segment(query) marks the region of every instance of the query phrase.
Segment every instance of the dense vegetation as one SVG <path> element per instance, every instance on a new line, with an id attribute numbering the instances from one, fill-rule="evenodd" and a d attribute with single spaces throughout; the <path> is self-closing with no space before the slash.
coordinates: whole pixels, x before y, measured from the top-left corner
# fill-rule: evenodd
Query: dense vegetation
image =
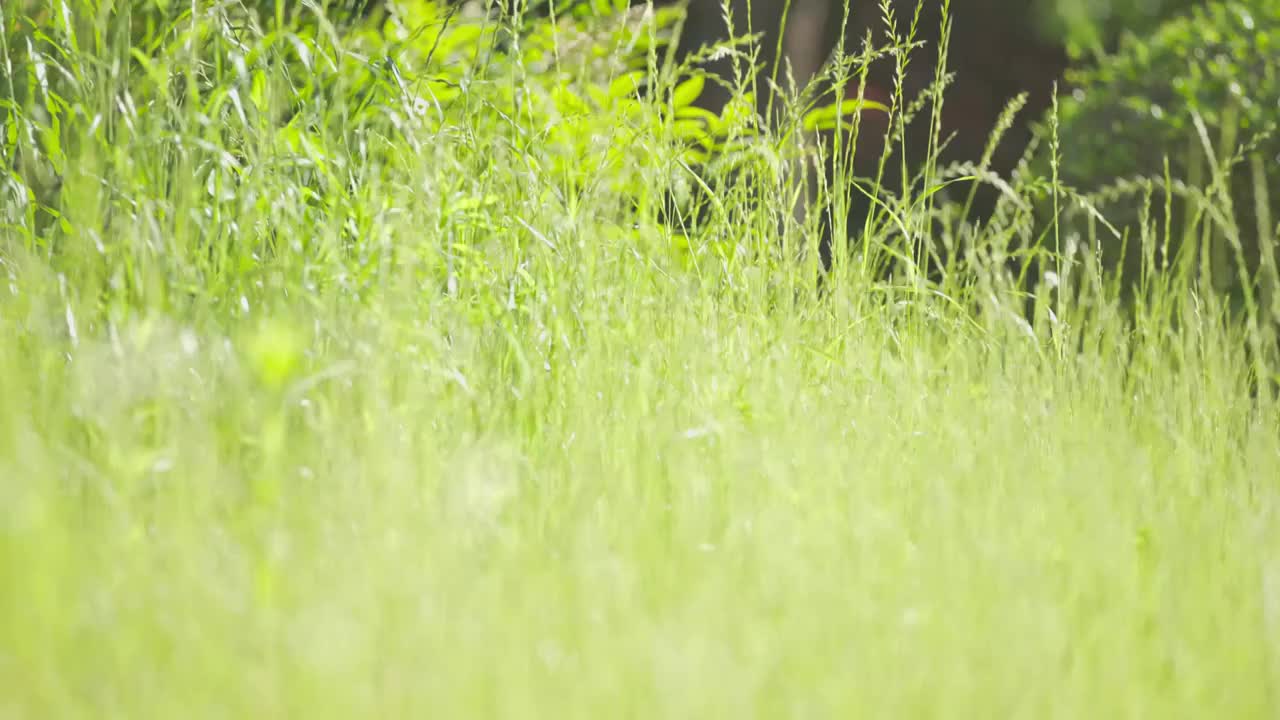
<path id="1" fill-rule="evenodd" d="M 1206 283 L 1234 294 L 1239 302 L 1269 304 L 1276 295 L 1275 241 L 1276 227 L 1272 209 L 1280 206 L 1280 137 L 1276 133 L 1276 110 L 1280 102 L 1280 1 L 1214 3 L 1166 22 L 1151 38 L 1128 37 L 1117 53 L 1072 73 L 1073 96 L 1064 100 L 1057 122 L 1070 151 L 1063 152 L 1061 180 L 1089 194 L 1088 208 L 1099 208 L 1108 221 L 1111 238 L 1096 242 L 1113 257 L 1120 254 L 1119 232 L 1128 231 L 1137 239 L 1145 216 L 1163 222 L 1159 238 L 1147 236 L 1127 247 L 1129 276 L 1137 275 L 1144 264 L 1176 272 L 1177 259 L 1203 261 L 1183 270 L 1201 274 Z M 1200 252 L 1180 252 L 1201 245 Z"/>
<path id="2" fill-rule="evenodd" d="M 513 30 L 473 6 L 402 1 L 388 18 L 334 20 L 311 5 L 63 2 L 0 4 L 0 714 L 19 717 L 328 716 L 738 717 L 813 716 L 1272 717 L 1280 688 L 1280 420 L 1267 245 L 1275 239 L 1267 155 L 1275 146 L 1251 106 L 1275 102 L 1274 64 L 1247 64 L 1275 32 L 1274 1 L 1216 5 L 1192 23 L 1176 19 L 1093 65 L 1010 178 L 925 163 L 914 193 L 890 201 L 820 283 L 810 246 L 822 214 L 793 215 L 795 158 L 810 151 L 796 127 L 859 126 L 861 113 L 797 107 L 776 132 L 756 124 L 740 101 L 713 119 L 691 107 L 700 81 L 665 62 L 678 12 L 587 10 Z M 1161 105 L 1178 146 L 1147 168 L 1150 129 L 1093 147 L 1111 113 L 1150 110 L 1148 62 L 1173 62 L 1203 41 L 1238 59 Z M 1210 157 L 1197 177 L 1184 141 L 1197 124 L 1253 171 L 1238 177 Z M 992 216 L 975 223 L 949 180 L 976 175 L 1003 191 Z M 1107 172 L 1147 187 L 1135 204 L 1107 208 Z M 1135 259 L 1134 282 L 1111 266 L 1112 237 Z M 913 268 L 939 248 L 946 272 L 932 277 Z M 1244 301 L 1218 278 L 1226 261 Z"/>

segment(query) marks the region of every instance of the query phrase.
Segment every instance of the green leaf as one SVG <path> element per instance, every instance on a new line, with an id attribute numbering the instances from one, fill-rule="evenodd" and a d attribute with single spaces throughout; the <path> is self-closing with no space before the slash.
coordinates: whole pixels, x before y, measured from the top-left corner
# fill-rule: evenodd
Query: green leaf
<path id="1" fill-rule="evenodd" d="M 552 98 L 560 112 L 565 114 L 586 113 L 590 111 L 586 103 L 577 95 L 564 84 L 560 84 L 553 89 L 551 93 Z"/>
<path id="2" fill-rule="evenodd" d="M 682 119 L 675 122 L 672 127 L 673 133 L 677 138 L 685 140 L 692 140 L 700 142 L 705 145 L 709 144 L 711 140 L 711 134 L 708 130 L 708 126 L 702 122 L 692 119 Z"/>
<path id="3" fill-rule="evenodd" d="M 599 108 L 608 108 L 612 106 L 612 99 L 609 95 L 607 89 L 590 83 L 585 89 L 588 96 L 596 105 Z"/>
<path id="4" fill-rule="evenodd" d="M 447 212 L 452 213 L 460 213 L 479 209 L 483 207 L 489 207 L 497 204 L 498 200 L 497 196 L 492 194 L 488 194 L 481 198 L 470 196 L 460 197 L 457 201 L 449 204 Z"/>
<path id="5" fill-rule="evenodd" d="M 699 74 L 677 85 L 673 91 L 673 96 L 672 100 L 673 104 L 676 108 L 682 108 L 691 105 L 701 94 L 705 85 L 705 78 Z"/>
<path id="6" fill-rule="evenodd" d="M 437 79 L 432 79 L 427 81 L 426 85 L 429 95 L 437 102 L 444 103 L 449 102 L 462 95 L 461 89 L 454 84 Z"/>
<path id="7" fill-rule="evenodd" d="M 617 101 L 617 108 L 624 117 L 633 118 L 642 114 L 645 109 L 644 103 L 634 100 L 625 98 Z"/>
<path id="8" fill-rule="evenodd" d="M 18 124 L 14 121 L 10 121 L 5 126 L 5 132 L 6 154 L 12 153 L 16 147 L 18 139 Z"/>
<path id="9" fill-rule="evenodd" d="M 628 97 L 637 93 L 643 86 L 648 73 L 640 70 L 631 72 L 624 73 L 610 83 L 608 89 L 608 95 L 613 98 L 621 98 Z"/>
<path id="10" fill-rule="evenodd" d="M 250 94 L 249 95 L 251 103 L 260 111 L 264 111 L 268 109 L 267 102 L 267 83 L 265 71 L 257 70 L 252 74 Z"/>
<path id="11" fill-rule="evenodd" d="M 849 118 L 867 110 L 873 110 L 888 113 L 890 108 L 884 104 L 870 100 L 853 98 L 844 100 L 838 105 L 834 103 L 814 109 L 805 115 L 803 119 L 803 125 L 806 130 L 826 130 L 836 128 L 842 118 Z"/>
<path id="12" fill-rule="evenodd" d="M 441 40 L 436 49 L 436 54 L 432 61 L 438 62 L 444 57 L 448 57 L 455 48 L 474 48 L 479 46 L 479 42 L 485 29 L 477 24 L 468 23 L 459 25 L 451 25 L 448 31 L 441 36 Z M 430 51 L 431 45 L 427 44 L 421 48 L 426 51 Z"/>
<path id="13" fill-rule="evenodd" d="M 695 106 L 689 106 L 678 108 L 675 113 L 676 120 L 701 120 L 709 125 L 713 125 L 719 122 L 720 118 L 715 114 L 703 108 Z"/>
<path id="14" fill-rule="evenodd" d="M 721 115 L 721 122 L 726 125 L 744 125 L 755 116 L 756 101 L 754 93 L 748 92 L 731 100 L 725 107 Z"/>

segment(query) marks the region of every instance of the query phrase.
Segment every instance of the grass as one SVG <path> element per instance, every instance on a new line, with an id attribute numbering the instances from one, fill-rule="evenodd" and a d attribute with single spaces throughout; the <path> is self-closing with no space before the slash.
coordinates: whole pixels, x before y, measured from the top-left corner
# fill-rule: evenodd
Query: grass
<path id="1" fill-rule="evenodd" d="M 678 259 L 659 225 L 623 233 L 610 193 L 568 187 L 481 115 L 404 135 L 359 135 L 387 143 L 367 156 L 340 131 L 316 130 L 307 165 L 275 145 L 269 118 L 200 123 L 200 105 L 164 100 L 69 140 L 136 88 L 110 61 L 128 48 L 82 35 L 80 49 L 45 59 L 73 71 L 64 90 L 84 111 L 66 137 L 59 220 L 6 197 L 0 220 L 0 717 L 1272 717 L 1280 690 L 1279 416 L 1271 399 L 1252 392 L 1246 328 L 1177 277 L 1129 313 L 1106 285 L 1088 285 L 1050 319 L 1043 302 L 1029 324 L 991 283 L 951 297 L 895 291 L 846 266 L 820 299 L 793 265 L 769 254 Z M 651 167 L 582 163 L 582 175 L 643 186 Z M 208 174 L 238 154 L 236 191 L 222 196 Z M 319 96 L 302 110 L 321 120 L 352 109 Z M 5 122 L 37 128 L 38 94 Z M 753 248 L 753 224 L 715 226 Z M 116 26 L 104 15 L 81 28 L 106 38 Z M 166 60 L 180 74 L 197 66 L 180 52 Z"/>

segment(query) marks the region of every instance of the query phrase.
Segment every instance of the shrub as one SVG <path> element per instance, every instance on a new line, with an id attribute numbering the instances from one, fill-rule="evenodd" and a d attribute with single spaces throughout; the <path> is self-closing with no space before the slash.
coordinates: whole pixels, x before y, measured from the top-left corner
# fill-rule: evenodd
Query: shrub
<path id="1" fill-rule="evenodd" d="M 1274 283 L 1274 208 L 1280 208 L 1280 138 L 1274 132 L 1274 118 L 1280 103 L 1280 76 L 1275 59 L 1280 51 L 1280 1 L 1251 0 L 1236 2 L 1216 2 L 1165 23 L 1148 38 L 1126 35 L 1118 50 L 1094 65 L 1069 72 L 1067 80 L 1074 90 L 1062 98 L 1058 114 L 1062 181 L 1115 227 L 1098 251 L 1116 261 L 1124 250 L 1124 268 L 1139 274 L 1145 257 L 1150 268 L 1172 267 L 1179 251 L 1220 290 L 1230 290 L 1248 298 L 1261 270 L 1264 290 Z M 1156 220 L 1155 233 L 1141 233 L 1143 217 Z M 1066 216 L 1068 223 L 1090 216 L 1077 208 Z"/>
<path id="2" fill-rule="evenodd" d="M 520 258 L 523 241 L 538 242 L 520 222 L 549 204 L 572 216 L 581 206 L 616 215 L 577 221 L 622 223 L 638 196 L 654 192 L 655 166 L 668 162 L 670 155 L 655 150 L 670 119 L 644 98 L 644 84 L 676 17 L 675 11 L 618 13 L 606 8 L 525 22 L 515 38 L 476 3 L 450 5 L 432 0 L 399 0 L 380 12 L 333 24 L 320 7 L 266 2 L 228 3 L 202 8 L 180 3 L 138 2 L 115 8 L 97 0 L 71 0 L 65 16 L 35 6 L 2 14 L 6 62 L 0 69 L 0 166 L 12 170 L 0 179 L 0 224 L 17 231 L 26 250 L 52 259 L 90 247 L 113 222 L 154 229 L 141 236 L 193 238 L 202 245 L 210 266 L 180 270 L 169 280 L 206 289 L 219 268 L 258 266 L 282 251 L 373 266 L 388 243 L 372 236 L 370 228 L 404 196 L 439 208 L 442 226 L 466 216 L 475 237 L 436 238 L 428 227 L 422 240 L 450 254 L 472 240 L 468 256 Z M 526 195 L 505 194 L 528 205 L 494 212 L 490 180 L 495 163 L 525 167 Z M 282 213 L 318 229 L 315 237 L 277 238 Z M 407 173 L 424 156 L 446 171 L 425 179 Z M 92 109 L 110 106 L 123 112 L 103 118 Z M 156 247 L 159 263 L 180 256 Z M 284 184 L 293 195 L 281 198 L 269 190 Z M 101 248 L 104 265 L 113 266 L 112 248 Z M 224 227 L 226 217 L 238 217 L 238 227 Z M 337 246 L 315 238 L 340 237 Z M 693 99 L 677 92 L 677 105 Z"/>
<path id="3" fill-rule="evenodd" d="M 1034 11 L 1040 18 L 1041 31 L 1063 42 L 1077 55 L 1104 48 L 1113 48 L 1124 34 L 1146 35 L 1156 29 L 1162 22 L 1203 2 L 1203 0 L 1113 0 L 1098 2 L 1091 0 L 1033 0 Z"/>

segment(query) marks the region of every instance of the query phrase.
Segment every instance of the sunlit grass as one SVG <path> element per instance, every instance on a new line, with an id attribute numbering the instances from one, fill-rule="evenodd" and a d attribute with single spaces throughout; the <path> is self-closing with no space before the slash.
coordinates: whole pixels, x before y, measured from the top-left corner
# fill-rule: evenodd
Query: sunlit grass
<path id="1" fill-rule="evenodd" d="M 609 194 L 590 190 L 564 202 L 562 177 L 464 126 L 416 142 L 390 133 L 366 156 L 339 132 L 317 131 L 307 170 L 271 140 L 266 118 L 235 127 L 198 122 L 199 108 L 174 102 L 74 145 L 58 221 L 5 197 L 0 252 L 0 715 L 6 717 L 1271 717 L 1278 685 L 1280 416 L 1252 379 L 1245 325 L 1187 287 L 1161 288 L 1134 311 L 1097 283 L 1026 319 L 994 273 L 943 295 L 876 286 L 852 263 L 819 294 L 795 267 L 772 256 L 675 258 L 667 229 L 622 227 Z M 79 95 L 86 127 L 128 89 L 127 79 L 94 60 L 124 52 L 112 44 L 58 61 L 103 75 Z M 233 149 L 240 183 L 227 195 L 205 179 Z M 582 169 L 640 183 L 650 168 Z M 331 119 L 344 109 L 319 102 L 303 111 Z"/>

